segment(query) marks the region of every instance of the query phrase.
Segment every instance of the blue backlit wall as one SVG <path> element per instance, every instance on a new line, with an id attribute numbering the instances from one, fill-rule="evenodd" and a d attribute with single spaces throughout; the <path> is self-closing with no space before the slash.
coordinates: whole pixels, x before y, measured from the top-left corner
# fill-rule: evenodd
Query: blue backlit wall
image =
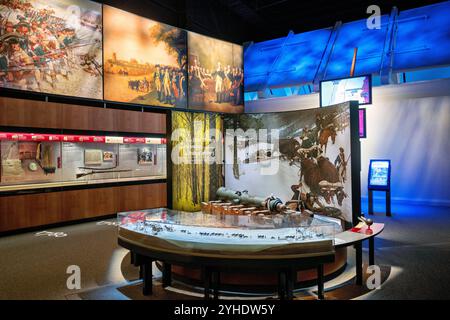
<path id="1" fill-rule="evenodd" d="M 448 153 L 450 149 L 450 140 L 448 136 L 450 129 L 450 79 L 441 79 L 437 80 L 380 86 L 373 88 L 373 105 L 366 106 L 367 139 L 361 139 L 361 172 L 362 196 L 367 197 L 367 180 L 369 159 L 390 159 L 392 163 L 391 191 L 394 203 L 405 202 L 412 204 L 432 204 L 450 206 L 450 170 Z M 270 98 L 247 102 L 246 112 L 260 113 L 264 112 L 300 110 L 319 104 L 319 93 L 304 95 L 298 95 L 280 98 Z"/>
<path id="2" fill-rule="evenodd" d="M 394 7 L 390 14 L 381 16 L 381 28 L 371 30 L 367 28 L 365 19 L 342 24 L 338 22 L 332 27 L 299 34 L 290 33 L 285 37 L 264 42 L 247 44 L 244 50 L 245 86 L 247 100 L 271 96 L 310 93 L 301 86 L 313 85 L 314 91 L 318 90 L 319 80 L 344 77 L 349 76 L 354 47 L 358 47 L 355 75 L 372 74 L 375 79 L 374 84 L 401 83 L 403 79 L 397 74 L 424 68 L 450 65 L 450 1 L 400 12 Z M 279 90 L 288 87 L 287 91 Z"/>

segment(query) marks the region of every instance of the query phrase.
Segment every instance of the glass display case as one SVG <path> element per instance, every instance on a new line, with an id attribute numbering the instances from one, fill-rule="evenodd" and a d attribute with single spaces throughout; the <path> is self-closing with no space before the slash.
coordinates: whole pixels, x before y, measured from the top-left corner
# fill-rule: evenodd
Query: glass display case
<path id="1" fill-rule="evenodd" d="M 155 179 L 166 179 L 166 150 L 165 139 L 160 138 L 97 136 L 67 135 L 30 134 L 20 133 L 0 133 L 0 154 L 1 160 L 0 183 L 0 191 L 16 190 L 45 187 L 98 183 Z"/>
<path id="2" fill-rule="evenodd" d="M 340 223 L 331 218 L 306 216 L 299 213 L 293 214 L 260 216 L 256 215 L 220 215 L 197 212 L 186 212 L 161 208 L 118 213 L 119 235 L 126 235 L 128 239 L 133 237 L 130 233 L 134 233 L 136 239 L 140 239 L 144 236 L 165 241 L 180 247 L 195 249 L 208 249 L 247 250 L 258 250 L 278 246 L 321 241 L 334 241 L 335 234 L 342 231 Z M 154 245 L 158 241 L 153 241 Z"/>

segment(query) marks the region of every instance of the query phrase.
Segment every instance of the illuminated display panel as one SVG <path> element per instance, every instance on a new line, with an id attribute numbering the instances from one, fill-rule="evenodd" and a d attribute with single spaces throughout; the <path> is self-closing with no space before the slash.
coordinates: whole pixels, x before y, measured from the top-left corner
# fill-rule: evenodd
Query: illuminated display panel
<path id="1" fill-rule="evenodd" d="M 374 189 L 385 190 L 390 188 L 390 170 L 391 172 L 390 160 L 370 160 L 368 182 L 369 180 L 369 188 Z"/>
<path id="2" fill-rule="evenodd" d="M 251 44 L 245 52 L 245 91 L 255 91 L 265 86 L 274 87 L 288 86 L 294 84 L 300 84 L 312 82 L 318 69 L 323 52 L 331 35 L 331 29 L 323 29 L 314 31 L 292 35 L 282 38 L 260 43 Z"/>
<path id="3" fill-rule="evenodd" d="M 340 103 L 354 100 L 358 101 L 360 105 L 371 104 L 372 102 L 371 78 L 370 74 L 365 76 L 339 79 L 325 81 L 321 81 L 320 86 L 320 101 L 321 107 L 323 107 Z"/>
<path id="4" fill-rule="evenodd" d="M 367 137 L 366 126 L 366 109 L 362 108 L 360 109 L 359 110 L 359 137 L 361 138 L 365 138 Z"/>
<path id="5" fill-rule="evenodd" d="M 8 88 L 54 94 L 96 99 L 102 99 L 102 76 L 103 72 L 102 63 L 102 5 L 97 3 L 85 0 L 29 0 L 27 1 L 2 1 L 0 5 L 1 22 L 0 27 L 0 46 L 3 50 L 0 54 L 0 86 Z"/>
<path id="6" fill-rule="evenodd" d="M 243 82 L 244 78 L 243 67 L 243 50 L 242 46 L 198 34 L 189 31 L 188 35 L 189 67 L 188 71 L 189 79 L 189 100 L 188 104 L 189 108 L 200 110 L 230 113 L 239 113 L 243 112 Z"/>
<path id="7" fill-rule="evenodd" d="M 383 51 L 389 17 L 386 14 L 381 17 L 381 29 L 373 29 L 371 30 L 367 28 L 365 19 L 343 24 L 340 28 L 326 69 L 325 80 L 346 77 L 350 74 L 350 69 L 352 62 L 355 47 L 358 48 L 354 75 L 357 76 L 376 73 L 380 71 L 382 60 Z"/>
<path id="8" fill-rule="evenodd" d="M 187 87 L 186 68 L 186 31 L 132 14 L 109 6 L 104 6 L 104 57 L 105 63 L 104 96 L 105 100 L 168 107 L 186 108 Z"/>
<path id="9" fill-rule="evenodd" d="M 396 70 L 402 70 L 429 66 L 446 65 L 450 64 L 450 34 L 448 30 L 450 30 L 450 1 L 445 2 L 405 11 L 401 11 L 397 19 L 397 23 L 398 29 L 397 33 L 393 68 Z"/>

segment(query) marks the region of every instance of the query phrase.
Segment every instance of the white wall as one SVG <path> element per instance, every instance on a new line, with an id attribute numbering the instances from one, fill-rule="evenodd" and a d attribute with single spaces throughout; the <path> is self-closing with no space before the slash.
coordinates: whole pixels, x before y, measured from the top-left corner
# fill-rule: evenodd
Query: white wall
<path id="1" fill-rule="evenodd" d="M 414 203 L 445 205 L 450 206 L 450 158 L 448 154 L 450 150 L 450 79 L 445 79 L 407 84 L 373 87 L 373 105 L 366 106 L 367 112 L 367 139 L 361 139 L 362 181 L 362 197 L 367 196 L 367 172 L 369 159 L 382 158 L 392 159 L 392 193 L 393 201 L 406 201 Z M 284 97 L 246 102 L 246 112 L 272 112 L 304 109 L 319 106 L 319 94 Z"/>

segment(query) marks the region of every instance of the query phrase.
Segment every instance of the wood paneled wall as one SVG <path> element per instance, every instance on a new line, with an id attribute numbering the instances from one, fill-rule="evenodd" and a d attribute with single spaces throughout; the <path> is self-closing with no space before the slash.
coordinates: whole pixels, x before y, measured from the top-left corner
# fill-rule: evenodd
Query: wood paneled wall
<path id="1" fill-rule="evenodd" d="M 87 130 L 137 133 L 166 134 L 166 113 L 144 112 L 93 107 L 60 103 L 0 97 L 0 126 L 26 127 L 35 128 L 63 129 L 72 130 Z"/>
<path id="2" fill-rule="evenodd" d="M 167 190 L 166 183 L 155 183 L 149 184 L 136 185 L 63 191 L 22 195 L 17 195 L 0 197 L 0 232 L 9 231 L 58 223 L 115 214 L 122 211 L 135 210 L 163 207 L 167 207 Z"/>

